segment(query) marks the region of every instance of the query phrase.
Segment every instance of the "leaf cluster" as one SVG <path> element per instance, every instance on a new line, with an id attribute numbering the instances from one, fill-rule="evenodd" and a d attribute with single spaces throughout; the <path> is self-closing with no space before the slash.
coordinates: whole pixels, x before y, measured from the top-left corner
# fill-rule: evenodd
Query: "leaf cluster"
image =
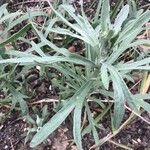
<path id="1" fill-rule="evenodd" d="M 145 39 L 137 39 L 137 36 L 146 30 L 144 25 L 150 20 L 150 11 L 137 10 L 134 1 L 130 1 L 120 9 L 122 2 L 118 3 L 112 11 L 109 0 L 100 0 L 94 18 L 89 20 L 84 12 L 82 0 L 81 3 L 81 14 L 76 14 L 75 8 L 67 2 L 61 5 L 56 9 L 49 3 L 50 7 L 53 12 L 53 17 L 49 16 L 40 12 L 31 14 L 27 25 L 15 34 L 6 39 L 0 43 L 0 47 L 3 49 L 7 43 L 13 42 L 18 39 L 30 28 L 35 32 L 38 38 L 38 42 L 28 41 L 30 43 L 31 47 L 24 52 L 13 50 L 5 51 L 3 55 L 8 57 L 0 57 L 0 66 L 9 65 L 34 66 L 38 65 L 44 67 L 56 68 L 61 74 L 61 79 L 54 78 L 53 83 L 60 88 L 60 101 L 64 99 L 62 106 L 50 120 L 36 133 L 31 142 L 31 147 L 35 147 L 46 139 L 52 132 L 56 130 L 65 119 L 73 112 L 73 132 L 74 140 L 79 150 L 83 149 L 82 146 L 82 137 L 87 133 L 92 132 L 96 144 L 99 146 L 100 142 L 97 130 L 99 128 L 100 121 L 105 114 L 110 111 L 112 132 L 115 132 L 120 126 L 123 120 L 125 112 L 125 106 L 128 105 L 130 109 L 140 115 L 141 108 L 147 111 L 150 111 L 150 104 L 144 100 L 149 99 L 150 95 L 148 94 L 143 95 L 138 93 L 134 95 L 129 88 L 128 83 L 133 81 L 133 73 L 136 71 L 141 72 L 150 70 L 150 58 L 147 53 L 143 56 L 138 50 L 138 46 L 143 45 L 150 45 L 150 41 Z M 66 45 L 64 44 L 68 38 L 81 40 L 84 46 L 84 50 L 81 50 L 81 53 L 73 53 L 69 52 Z M 33 19 L 36 15 L 44 15 L 46 18 L 45 22 L 41 28 Z M 97 117 L 93 117 L 91 106 L 94 103 L 103 110 Z M 7 31 L 24 18 L 27 19 L 27 14 L 20 14 L 22 18 L 13 20 L 7 28 Z M 131 57 L 130 61 L 121 59 L 128 51 L 132 51 L 136 57 Z M 84 111 L 87 115 L 88 124 L 85 127 L 82 123 L 82 115 Z M 5 18 L 1 17 L 0 22 L 3 22 L 13 15 L 6 15 Z M 103 98 L 108 100 L 108 104 L 103 103 Z M 109 105 L 109 100 L 113 101 L 113 105 Z M 16 12 L 17 17 L 20 12 Z"/>

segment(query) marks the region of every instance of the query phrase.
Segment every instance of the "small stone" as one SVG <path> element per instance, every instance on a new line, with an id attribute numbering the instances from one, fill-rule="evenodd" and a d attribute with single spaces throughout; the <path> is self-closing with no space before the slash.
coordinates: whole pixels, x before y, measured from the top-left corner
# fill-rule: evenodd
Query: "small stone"
<path id="1" fill-rule="evenodd" d="M 8 145 L 5 145 L 4 149 L 7 149 L 8 147 Z"/>
<path id="2" fill-rule="evenodd" d="M 141 139 L 139 138 L 136 140 L 140 143 L 141 143 Z"/>

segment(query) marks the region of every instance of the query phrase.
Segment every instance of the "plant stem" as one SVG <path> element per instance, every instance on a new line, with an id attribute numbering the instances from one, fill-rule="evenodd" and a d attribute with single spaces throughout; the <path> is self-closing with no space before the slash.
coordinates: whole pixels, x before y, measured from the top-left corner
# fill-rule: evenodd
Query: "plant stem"
<path id="1" fill-rule="evenodd" d="M 134 119 L 136 118 L 136 114 L 135 116 L 134 113 L 131 113 L 131 114 L 127 120 L 120 126 L 120 128 L 113 133 L 110 133 L 101 140 L 100 139 L 100 143 L 97 145 L 93 145 L 90 149 L 90 150 L 94 149 L 99 146 L 100 146 L 108 141 L 115 136 L 123 129 Z"/>
<path id="2" fill-rule="evenodd" d="M 117 13 L 123 2 L 123 0 L 118 0 L 114 9 L 112 12 L 111 16 L 111 20 L 113 20 L 115 17 Z"/>
<path id="3" fill-rule="evenodd" d="M 128 147 L 125 145 L 119 143 L 112 140 L 109 140 L 109 142 L 117 146 L 127 150 L 134 150 L 132 148 Z"/>

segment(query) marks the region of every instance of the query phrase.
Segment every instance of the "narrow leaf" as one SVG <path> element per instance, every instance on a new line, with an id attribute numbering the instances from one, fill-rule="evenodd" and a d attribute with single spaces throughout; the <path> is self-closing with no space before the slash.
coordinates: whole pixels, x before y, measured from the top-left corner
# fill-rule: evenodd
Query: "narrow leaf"
<path id="1" fill-rule="evenodd" d="M 113 125 L 114 130 L 118 129 L 123 119 L 123 118 L 125 111 L 125 98 L 122 87 L 122 82 L 119 75 L 118 76 L 118 72 L 117 72 L 114 67 L 109 67 L 109 69 L 113 83 L 114 93 L 114 110 Z"/>
<path id="2" fill-rule="evenodd" d="M 82 144 L 81 139 L 82 141 L 81 134 L 81 119 L 82 109 L 85 98 L 88 94 L 88 93 L 90 90 L 92 85 L 92 81 L 88 81 L 85 85 L 85 87 L 84 91 L 82 91 L 80 95 L 77 97 L 77 101 L 76 106 L 74 112 L 73 127 L 73 134 L 76 145 L 77 143 L 77 148 L 81 150 L 84 148 L 82 148 Z"/>
<path id="3" fill-rule="evenodd" d="M 27 32 L 31 27 L 31 24 L 28 24 L 20 30 L 18 32 L 14 34 L 6 40 L 1 43 L 0 42 L 0 47 L 5 46 L 7 44 L 16 40 L 21 36 Z"/>
<path id="4" fill-rule="evenodd" d="M 60 125 L 67 117 L 70 113 L 75 107 L 76 106 L 76 102 L 79 101 L 79 98 L 84 99 L 86 96 L 89 90 L 89 88 L 91 85 L 91 81 L 89 81 L 83 85 L 71 98 L 54 116 L 50 119 L 51 120 L 47 122 L 41 129 L 33 138 L 30 144 L 31 147 L 34 147 L 38 145 L 46 139 L 51 133 L 57 129 Z"/>
<path id="5" fill-rule="evenodd" d="M 114 29 L 117 34 L 121 29 L 121 27 L 123 23 L 126 19 L 128 17 L 129 11 L 129 5 L 125 5 L 121 10 L 117 16 L 116 20 L 115 18 Z"/>
<path id="6" fill-rule="evenodd" d="M 36 132 L 36 134 L 33 138 L 30 144 L 31 147 L 35 147 L 44 141 L 52 132 L 56 130 L 59 126 L 66 118 L 74 108 L 75 106 L 75 100 L 74 102 L 71 100 L 67 102 L 65 106 L 52 117 L 50 121 L 45 124 L 37 134 Z"/>
<path id="7" fill-rule="evenodd" d="M 104 86 L 106 89 L 107 91 L 109 87 L 109 79 L 107 67 L 105 64 L 102 64 L 101 69 L 101 76 L 102 82 Z"/>
<path id="8" fill-rule="evenodd" d="M 102 30 L 103 32 L 107 32 L 108 30 L 108 25 L 110 25 L 110 7 L 109 0 L 104 0 L 103 3 L 101 13 L 101 24 Z"/>

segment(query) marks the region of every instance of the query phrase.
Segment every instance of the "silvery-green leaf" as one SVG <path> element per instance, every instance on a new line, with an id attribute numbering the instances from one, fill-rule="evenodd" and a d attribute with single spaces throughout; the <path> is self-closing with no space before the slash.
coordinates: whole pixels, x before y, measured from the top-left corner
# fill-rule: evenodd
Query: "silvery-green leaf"
<path id="1" fill-rule="evenodd" d="M 123 22 L 127 19 L 129 12 L 129 5 L 125 5 L 121 10 L 117 16 L 115 20 L 114 27 L 115 33 L 118 33 L 121 29 Z"/>
<path id="2" fill-rule="evenodd" d="M 105 64 L 102 64 L 101 69 L 101 76 L 102 82 L 104 86 L 106 89 L 107 91 L 109 87 L 109 79 L 107 67 Z"/>
<path id="3" fill-rule="evenodd" d="M 79 100 L 81 99 L 84 100 L 85 98 L 86 97 L 91 85 L 91 81 L 86 82 L 82 87 L 81 85 L 81 87 L 70 99 L 68 102 L 66 102 L 64 106 L 50 119 L 51 120 L 47 122 L 33 138 L 30 144 L 31 147 L 34 147 L 38 145 L 46 139 L 53 131 L 57 129 L 60 125 L 67 117 L 75 107 L 78 102 L 79 104 Z M 78 130 L 77 132 L 79 132 Z M 79 133 L 78 134 L 79 136 Z"/>

